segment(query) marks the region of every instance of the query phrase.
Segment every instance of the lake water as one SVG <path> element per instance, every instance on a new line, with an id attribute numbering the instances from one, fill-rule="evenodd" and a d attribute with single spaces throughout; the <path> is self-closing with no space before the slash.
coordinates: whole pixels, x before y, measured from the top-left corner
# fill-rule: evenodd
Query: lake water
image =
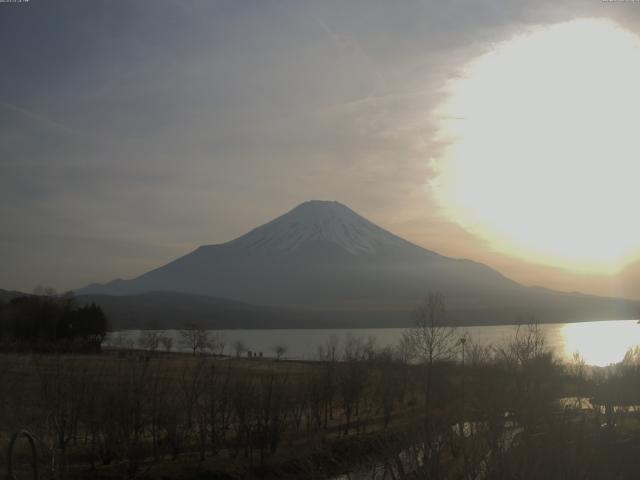
<path id="1" fill-rule="evenodd" d="M 627 350 L 640 344 L 640 324 L 635 320 L 612 320 L 606 321 L 539 325 L 548 344 L 560 358 L 570 359 L 574 352 L 579 352 L 588 365 L 605 366 L 622 360 Z M 233 344 L 240 339 L 248 349 L 254 352 L 262 352 L 265 357 L 275 356 L 272 348 L 276 345 L 283 345 L 287 347 L 286 358 L 293 359 L 310 360 L 318 358 L 318 346 L 325 344 L 332 338 L 338 342 L 338 349 L 343 346 L 348 335 L 367 339 L 374 336 L 377 346 L 381 347 L 397 345 L 405 329 L 393 328 L 376 329 L 297 329 L 269 330 L 217 330 L 226 343 L 224 354 L 233 354 Z M 460 336 L 467 332 L 476 343 L 495 345 L 506 342 L 514 335 L 517 327 L 512 325 L 496 326 L 459 327 Z M 113 346 L 127 340 L 131 343 L 137 339 L 139 331 L 112 332 L 105 341 L 105 345 Z M 184 350 L 179 345 L 180 336 L 178 330 L 163 331 L 174 339 L 174 351 Z"/>

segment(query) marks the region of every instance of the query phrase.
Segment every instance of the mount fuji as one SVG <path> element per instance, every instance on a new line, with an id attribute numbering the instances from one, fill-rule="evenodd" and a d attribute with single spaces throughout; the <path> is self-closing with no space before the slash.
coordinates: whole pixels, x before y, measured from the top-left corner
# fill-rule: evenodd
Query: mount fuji
<path id="1" fill-rule="evenodd" d="M 449 258 L 413 244 L 379 227 L 340 203 L 328 201 L 308 201 L 279 217 L 228 243 L 202 246 L 182 257 L 131 280 L 116 280 L 103 285 L 93 284 L 77 291 L 79 295 L 108 296 L 136 295 L 160 291 L 204 295 L 262 306 L 323 312 L 334 318 L 358 319 L 358 325 L 370 318 L 372 325 L 397 325 L 410 323 L 415 307 L 429 291 L 438 291 L 444 293 L 451 318 L 461 323 L 504 323 L 516 321 L 519 316 L 534 316 L 540 321 L 565 321 L 595 319 L 632 318 L 638 306 L 636 302 L 571 293 L 564 293 L 518 284 L 485 265 L 468 260 Z"/>

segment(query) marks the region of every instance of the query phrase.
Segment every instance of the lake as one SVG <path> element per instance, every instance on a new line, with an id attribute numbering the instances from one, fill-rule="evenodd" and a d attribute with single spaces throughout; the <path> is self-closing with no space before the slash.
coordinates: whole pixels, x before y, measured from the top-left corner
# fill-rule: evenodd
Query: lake
<path id="1" fill-rule="evenodd" d="M 539 325 L 548 344 L 560 358 L 569 360 L 574 352 L 579 352 L 587 364 L 598 366 L 604 366 L 621 361 L 628 349 L 640 344 L 640 324 L 635 320 L 611 320 L 605 321 Z M 233 354 L 233 343 L 240 340 L 253 352 L 262 352 L 265 357 L 275 356 L 272 348 L 276 345 L 283 345 L 287 347 L 286 359 L 312 360 L 317 358 L 319 346 L 325 344 L 332 338 L 337 339 L 339 349 L 345 342 L 345 338 L 350 335 L 367 339 L 374 336 L 377 346 L 382 347 L 396 345 L 400 339 L 404 330 L 399 328 L 374 328 L 372 329 L 282 329 L 260 330 L 217 330 L 226 343 L 225 354 Z M 495 326 L 459 327 L 460 336 L 467 332 L 475 342 L 494 345 L 503 343 L 514 336 L 517 327 L 513 325 Z M 105 341 L 106 347 L 121 343 L 125 339 L 131 342 L 136 340 L 140 332 L 135 330 L 112 332 Z M 183 351 L 179 344 L 180 334 L 175 330 L 162 331 L 174 339 L 174 350 Z"/>

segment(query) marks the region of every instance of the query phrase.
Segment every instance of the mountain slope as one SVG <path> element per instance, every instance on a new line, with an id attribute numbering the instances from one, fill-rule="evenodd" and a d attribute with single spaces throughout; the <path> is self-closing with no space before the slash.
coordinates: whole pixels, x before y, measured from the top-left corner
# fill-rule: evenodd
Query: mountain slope
<path id="1" fill-rule="evenodd" d="M 328 308 L 363 305 L 382 306 L 404 298 L 413 298 L 433 289 L 452 292 L 517 288 L 515 283 L 485 266 L 466 260 L 454 260 L 416 246 L 380 228 L 339 203 L 312 201 L 302 204 L 286 214 L 228 243 L 204 246 L 166 265 L 132 280 L 117 280 L 106 285 L 91 285 L 77 293 L 133 294 L 156 290 L 167 290 L 217 296 L 260 304 Z"/>
<path id="2" fill-rule="evenodd" d="M 260 305 L 362 314 L 387 315 L 390 323 L 406 317 L 427 292 L 436 290 L 444 293 L 451 312 L 459 321 L 476 323 L 512 321 L 517 314 L 535 315 L 542 321 L 560 321 L 593 318 L 629 318 L 637 306 L 627 301 L 553 292 L 521 286 L 488 267 L 471 261 L 448 258 L 417 246 L 379 227 L 337 202 L 310 201 L 228 243 L 204 246 L 168 264 L 131 280 L 117 280 L 104 285 L 92 285 L 77 292 L 83 294 L 129 295 L 161 290 L 207 295 Z"/>

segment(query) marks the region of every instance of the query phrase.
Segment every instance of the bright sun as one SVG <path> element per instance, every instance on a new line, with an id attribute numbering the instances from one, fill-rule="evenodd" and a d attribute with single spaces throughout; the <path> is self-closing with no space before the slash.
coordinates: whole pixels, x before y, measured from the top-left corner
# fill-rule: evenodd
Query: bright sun
<path id="1" fill-rule="evenodd" d="M 439 203 L 450 218 L 500 251 L 537 262 L 588 272 L 613 272 L 638 255 L 640 243 L 640 222 L 636 213 L 640 204 L 640 39 L 611 22 L 603 20 L 578 20 L 546 27 L 539 27 L 496 46 L 493 50 L 468 64 L 460 76 L 447 85 L 448 97 L 436 112 L 441 121 L 439 138 L 445 145 L 441 155 L 433 161 L 438 175 L 433 184 Z"/>

